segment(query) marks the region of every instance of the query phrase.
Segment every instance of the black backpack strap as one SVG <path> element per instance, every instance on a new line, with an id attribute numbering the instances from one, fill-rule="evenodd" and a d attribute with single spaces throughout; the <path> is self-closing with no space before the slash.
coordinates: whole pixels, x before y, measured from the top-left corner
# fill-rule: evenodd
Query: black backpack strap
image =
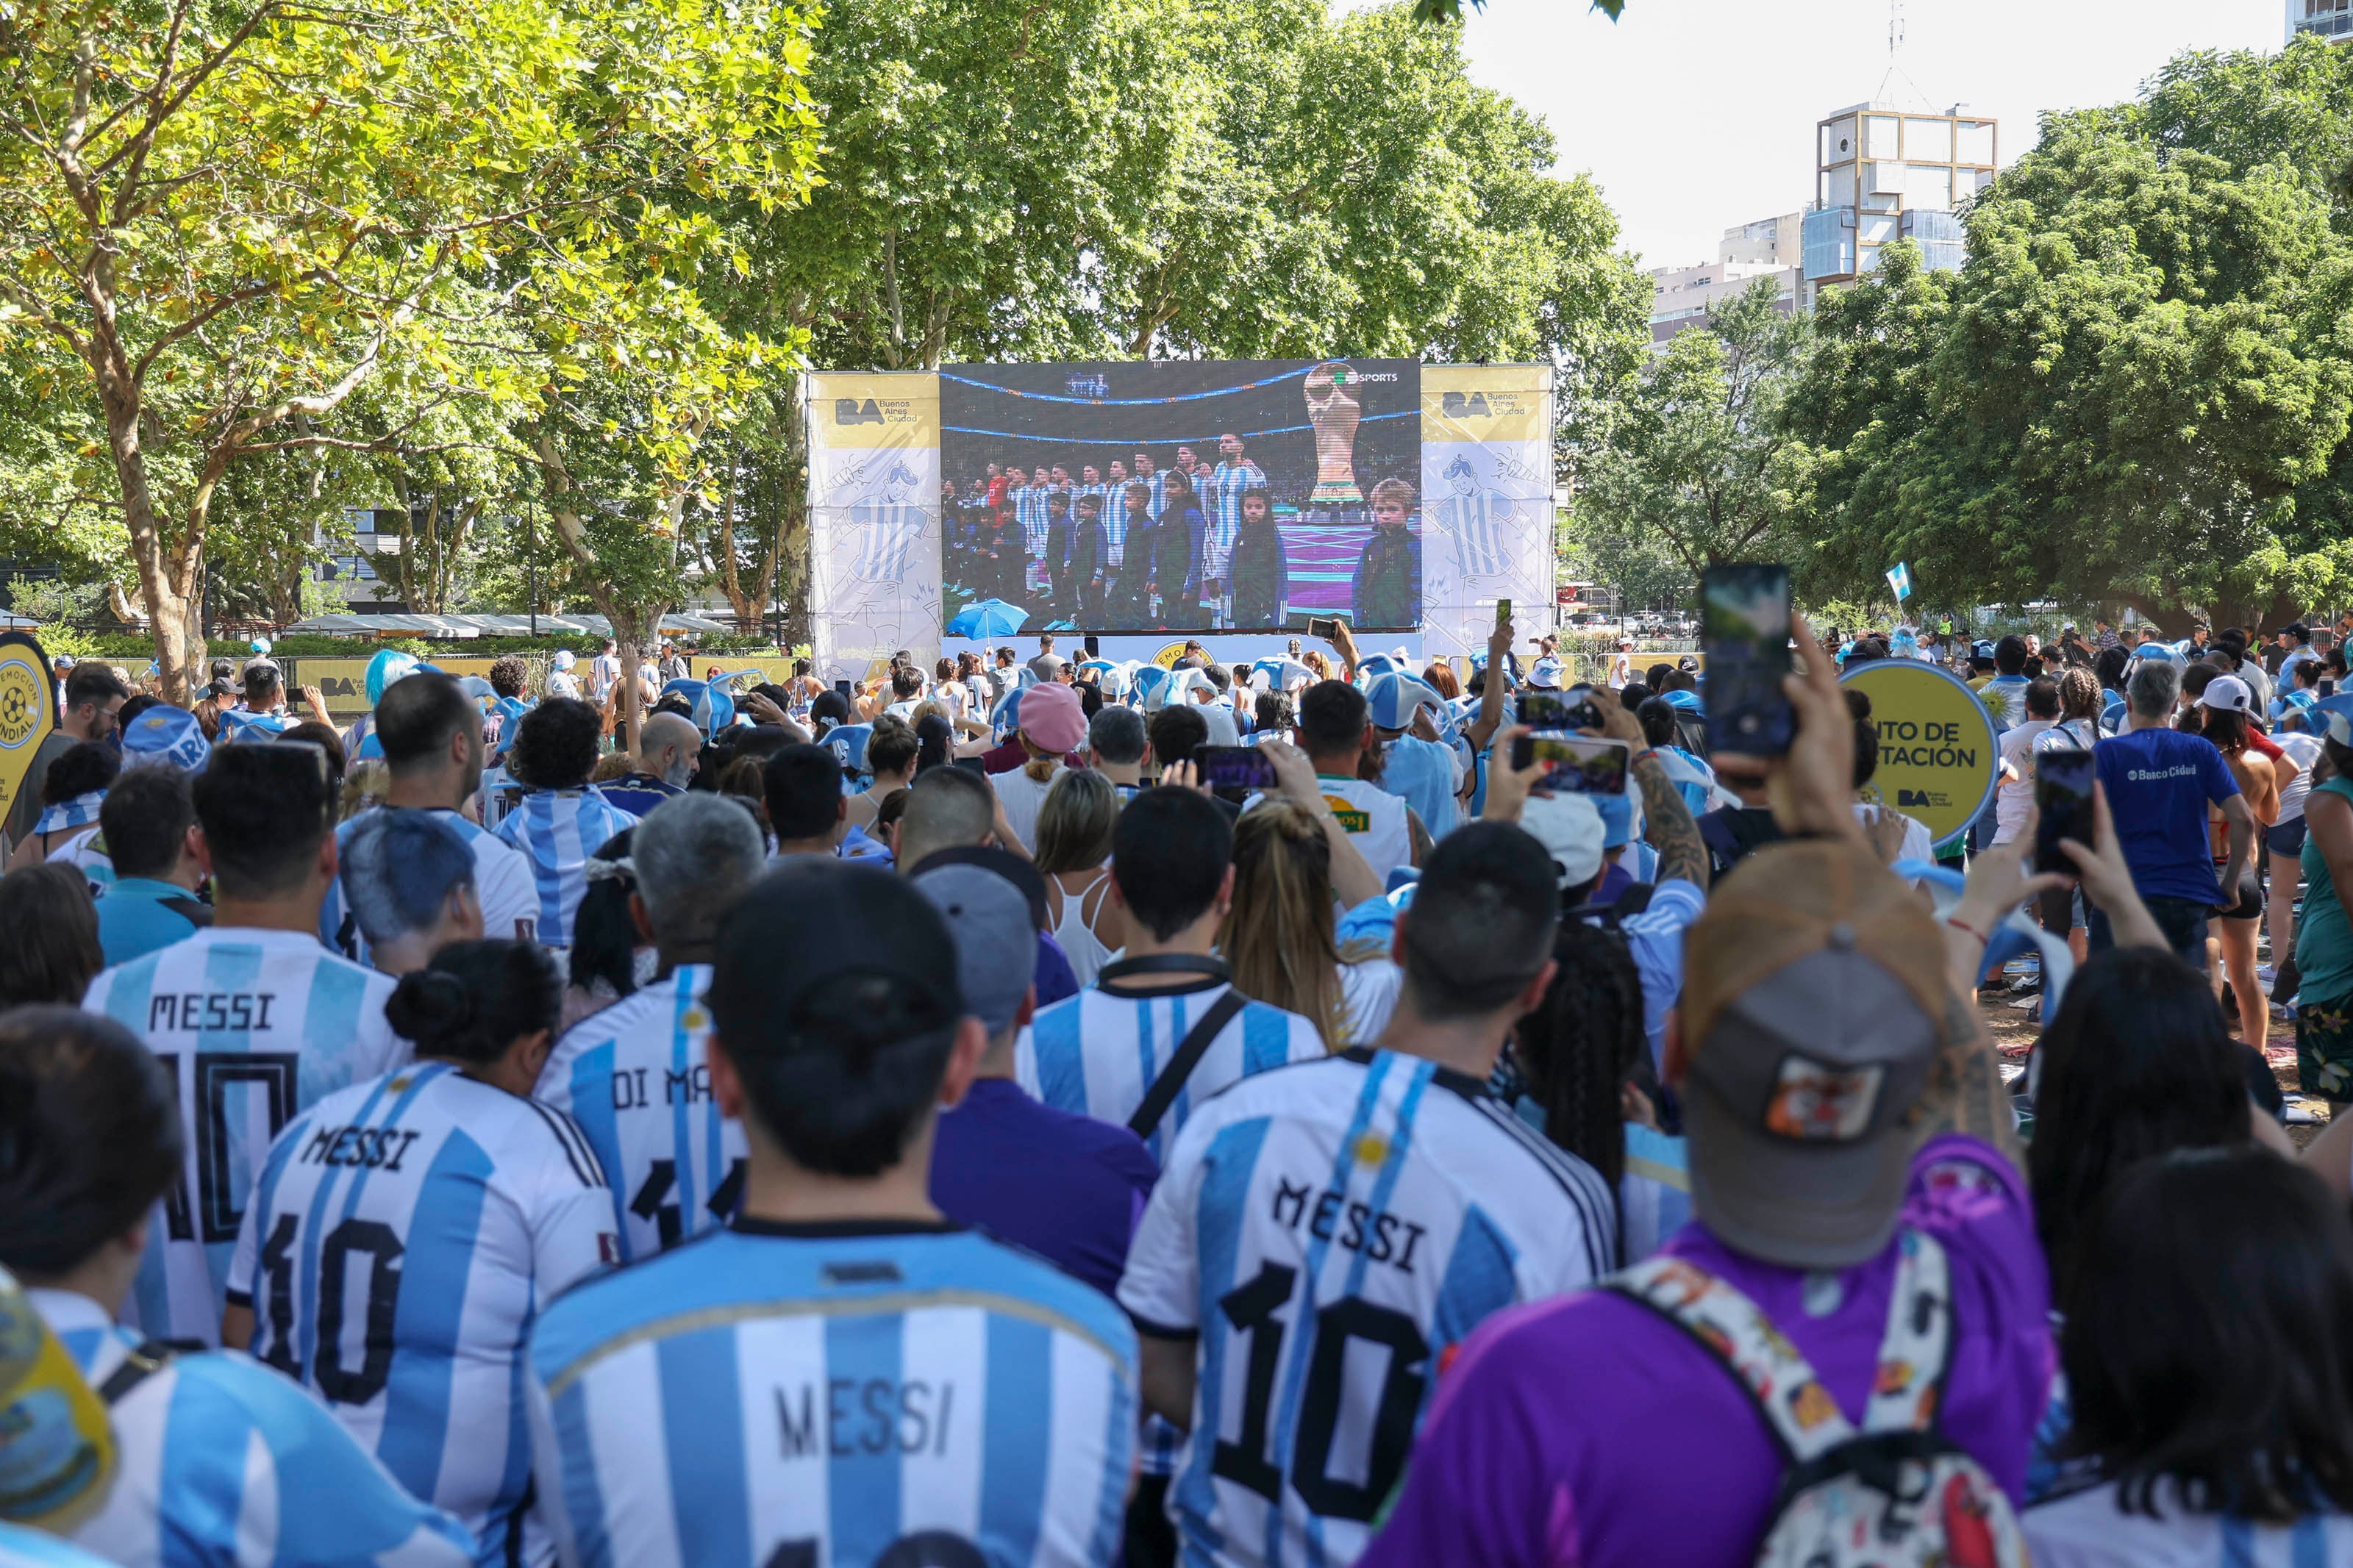
<path id="1" fill-rule="evenodd" d="M 213 907 L 191 896 L 181 896 L 156 900 L 161 907 L 180 915 L 197 928 L 208 928 L 213 924 L 214 913 Z"/>
<path id="2" fill-rule="evenodd" d="M 1189 1029 L 1152 1084 L 1127 1126 L 1141 1139 L 1149 1139 L 1208 1047 L 1247 1004 L 1247 998 L 1231 987 Z"/>
<path id="3" fill-rule="evenodd" d="M 154 1340 L 145 1340 L 131 1350 L 124 1360 L 95 1390 L 109 1407 L 116 1405 L 137 1387 L 168 1365 L 177 1352 L 169 1345 Z"/>

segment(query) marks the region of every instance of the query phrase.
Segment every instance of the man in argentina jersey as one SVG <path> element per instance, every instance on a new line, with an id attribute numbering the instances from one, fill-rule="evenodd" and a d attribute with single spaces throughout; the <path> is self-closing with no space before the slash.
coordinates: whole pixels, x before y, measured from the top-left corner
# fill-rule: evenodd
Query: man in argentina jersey
<path id="1" fill-rule="evenodd" d="M 518 1375 L 525 1334 L 542 1303 L 617 1257 L 611 1207 L 590 1151 L 568 1118 L 483 1078 L 511 1065 L 432 1059 L 332 1094 L 291 1122 L 269 1152 L 229 1270 L 227 1339 L 309 1388 L 408 1491 L 448 1511 L 473 1534 L 481 1564 L 548 1563 L 554 1547 L 528 1506 L 530 1446 Z M 513 1047 L 510 1058 L 545 1050 L 542 1044 Z"/>
<path id="2" fill-rule="evenodd" d="M 330 952 L 317 942 L 318 906 L 338 867 L 327 826 L 331 798 L 321 753 L 303 747 L 241 745 L 217 749 L 191 788 L 216 894 L 214 926 L 97 975 L 82 1006 L 114 1018 L 143 1040 L 176 1077 L 187 1139 L 183 1181 L 165 1196 L 149 1233 L 147 1257 L 131 1297 L 130 1319 L 154 1338 L 216 1345 L 226 1278 L 239 1225 L 265 1152 L 288 1121 L 331 1092 L 391 1069 L 406 1053 L 383 1014 L 393 979 Z"/>
<path id="3" fill-rule="evenodd" d="M 1162 789 L 1142 792 L 1123 809 L 1114 830 L 1112 897 L 1129 911 L 1127 957 L 1101 970 L 1094 985 L 1040 1010 L 1016 1045 L 1016 1076 L 1022 1086 L 1050 1106 L 1119 1123 L 1129 1121 L 1190 1030 L 1229 993 L 1227 967 L 1213 952 L 1216 932 L 1231 900 L 1231 827 L 1219 807 L 1191 790 Z M 1254 1001 L 1246 1003 L 1220 1029 L 1158 1121 L 1143 1134 L 1156 1161 L 1163 1161 L 1178 1129 L 1205 1099 L 1247 1074 L 1324 1055 L 1321 1036 L 1310 1019 Z"/>
<path id="4" fill-rule="evenodd" d="M 27 1097 L 4 1112 L 14 1156 L 0 1177 L 0 1264 L 37 1287 L 26 1294 L 83 1378 L 106 1396 L 118 1467 L 101 1504 L 71 1532 L 78 1545 L 125 1568 L 274 1568 L 280 1564 L 368 1564 L 377 1568 L 459 1568 L 471 1560 L 471 1542 L 452 1519 L 410 1495 L 301 1388 L 240 1353 L 158 1351 L 118 1322 L 157 1199 L 176 1181 L 184 1139 L 174 1081 L 130 1032 L 110 1020 L 66 1008 L 19 1007 L 0 1023 L 0 1059 Z M 12 1445 L 19 1447 L 43 1435 L 16 1429 L 32 1411 L 10 1411 Z"/>
<path id="5" fill-rule="evenodd" d="M 743 1209 L 725 1231 L 576 1288 L 547 1309 L 533 1334 L 528 1378 L 537 1479 L 565 1564 L 642 1568 L 872 1568 L 872 1564 L 1103 1564 L 1115 1555 L 1137 1420 L 1133 1334 L 1108 1300 L 1045 1263 L 944 1222 L 926 1196 L 935 1110 L 962 1098 L 985 1047 L 982 1022 L 964 1011 L 953 944 L 943 919 L 905 881 L 834 860 L 810 858 L 769 874 L 722 919 L 709 990 L 711 1081 L 723 1112 L 744 1119 L 749 1153 Z"/>
<path id="6" fill-rule="evenodd" d="M 494 829 L 498 838 L 521 852 L 532 868 L 537 895 L 536 940 L 554 948 L 569 946 L 573 917 L 586 890 L 586 862 L 608 838 L 635 826 L 639 819 L 610 803 L 587 782 L 598 758 L 602 719 L 594 708 L 567 699 L 547 699 L 525 713 L 517 726 L 506 766 L 527 793 Z"/>
<path id="7" fill-rule="evenodd" d="M 485 936 L 533 941 L 541 906 L 532 865 L 518 849 L 462 816 L 460 809 L 480 787 L 485 761 L 480 710 L 448 675 L 421 671 L 388 686 L 375 711 L 375 729 L 391 777 L 384 808 L 427 812 L 456 834 L 472 857 L 474 888 Z M 367 942 L 340 878 L 322 902 L 320 938 L 338 952 L 364 963 L 370 962 Z M 347 847 L 358 816 L 338 828 L 339 845 Z"/>
<path id="8" fill-rule="evenodd" d="M 1616 1266 L 1614 1202 L 1596 1172 L 1520 1123 L 1484 1087 L 1506 1034 L 1540 999 L 1550 978 L 1557 899 L 1540 848 L 1516 826 L 1473 823 L 1435 849 L 1392 945 L 1407 979 L 1381 1045 L 1246 1079 L 1198 1109 L 1175 1143 L 1132 1247 L 1119 1298 L 1142 1331 L 1148 1406 L 1190 1429 L 1168 1504 L 1189 1564 L 1347 1563 L 1357 1555 L 1400 1476 L 1447 1353 L 1496 1310 L 1580 1287 Z"/>
<path id="9" fill-rule="evenodd" d="M 643 818 L 630 841 L 638 892 L 661 966 L 653 982 L 573 1026 L 556 1044 L 539 1077 L 538 1099 L 570 1114 L 584 1131 L 604 1173 L 623 1261 L 645 1258 L 723 1223 L 734 1212 L 743 1186 L 745 1150 L 742 1125 L 723 1116 L 712 1095 L 707 1058 L 711 945 L 720 915 L 762 874 L 765 846 L 752 815 L 729 797 L 697 792 L 661 804 Z"/>

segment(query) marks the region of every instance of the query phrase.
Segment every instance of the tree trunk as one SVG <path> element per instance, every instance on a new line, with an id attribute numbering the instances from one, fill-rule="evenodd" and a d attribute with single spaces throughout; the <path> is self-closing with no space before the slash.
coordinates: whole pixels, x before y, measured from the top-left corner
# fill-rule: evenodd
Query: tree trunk
<path id="1" fill-rule="evenodd" d="M 108 395 L 104 399 L 110 442 L 140 584 L 142 606 L 149 619 L 158 669 L 166 701 L 192 707 L 194 697 L 185 630 L 189 605 L 171 580 L 152 493 L 147 483 L 141 444 L 136 394 L 128 396 Z"/>

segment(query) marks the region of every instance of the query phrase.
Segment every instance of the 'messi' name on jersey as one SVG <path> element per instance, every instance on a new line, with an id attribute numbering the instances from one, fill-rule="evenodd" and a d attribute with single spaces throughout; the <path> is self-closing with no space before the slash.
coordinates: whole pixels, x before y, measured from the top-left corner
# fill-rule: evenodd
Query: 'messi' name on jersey
<path id="1" fill-rule="evenodd" d="M 149 1031 L 265 1031 L 274 1029 L 269 1010 L 278 998 L 276 992 L 158 992 L 149 997 L 146 1026 Z"/>
<path id="2" fill-rule="evenodd" d="M 398 1128 L 347 1125 L 320 1128 L 305 1144 L 298 1158 L 302 1163 L 400 1172 L 403 1156 L 421 1134 L 417 1131 Z"/>
<path id="3" fill-rule="evenodd" d="M 780 1428 L 782 1458 L 788 1460 L 885 1455 L 946 1457 L 958 1390 L 955 1380 L 832 1377 L 821 1384 L 802 1381 L 796 1390 L 779 1387 L 774 1391 Z"/>
<path id="4" fill-rule="evenodd" d="M 1276 1225 L 1295 1231 L 1303 1229 L 1316 1241 L 1336 1245 L 1347 1251 L 1361 1254 L 1368 1262 L 1392 1265 L 1407 1274 L 1414 1273 L 1414 1254 L 1428 1227 L 1348 1196 L 1345 1191 L 1328 1186 L 1318 1194 L 1311 1184 L 1293 1184 L 1285 1176 L 1277 1175 L 1271 1213 Z"/>

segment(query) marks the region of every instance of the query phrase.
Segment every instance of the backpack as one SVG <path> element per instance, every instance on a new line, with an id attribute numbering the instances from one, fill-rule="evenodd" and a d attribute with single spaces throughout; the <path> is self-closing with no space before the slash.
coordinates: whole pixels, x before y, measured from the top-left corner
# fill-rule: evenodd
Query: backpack
<path id="1" fill-rule="evenodd" d="M 1976 1460 L 1945 1436 L 1936 1419 L 1951 1363 L 1951 1303 L 1947 1257 L 1936 1237 L 1904 1229 L 1888 1321 L 1862 1427 L 1852 1426 L 1796 1347 L 1736 1288 L 1680 1258 L 1662 1254 L 1610 1278 L 1605 1286 L 1679 1325 L 1746 1389 L 1785 1462 L 1780 1487 L 1756 1558 L 1758 1568 L 2027 1568 L 2028 1550 L 2008 1498 Z"/>

